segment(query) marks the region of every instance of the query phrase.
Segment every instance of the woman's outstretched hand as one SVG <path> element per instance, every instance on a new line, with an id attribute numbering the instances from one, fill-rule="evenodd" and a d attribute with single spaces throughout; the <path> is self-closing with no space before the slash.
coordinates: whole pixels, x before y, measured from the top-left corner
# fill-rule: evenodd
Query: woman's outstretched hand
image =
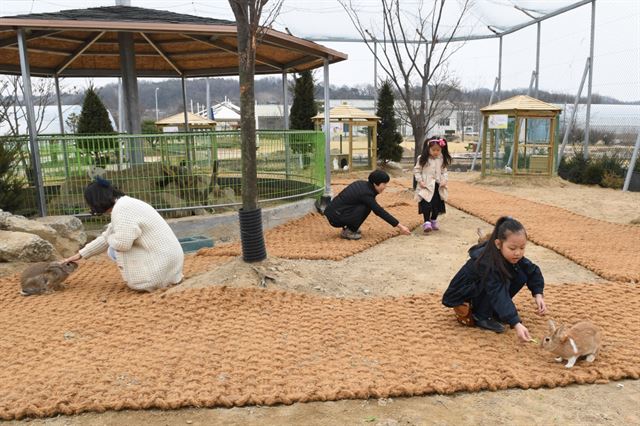
<path id="1" fill-rule="evenodd" d="M 61 263 L 63 263 L 76 262 L 83 258 L 82 257 L 79 253 L 76 253 L 76 254 L 68 258 L 64 259 Z"/>

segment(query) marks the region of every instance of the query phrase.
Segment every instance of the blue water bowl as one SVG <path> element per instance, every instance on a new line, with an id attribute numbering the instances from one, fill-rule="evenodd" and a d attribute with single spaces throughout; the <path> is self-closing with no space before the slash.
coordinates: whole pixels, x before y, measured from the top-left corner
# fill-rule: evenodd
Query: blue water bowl
<path id="1" fill-rule="evenodd" d="M 178 239 L 182 247 L 183 252 L 187 253 L 196 251 L 202 248 L 209 247 L 213 247 L 214 245 L 212 238 L 206 236 L 198 235 L 196 236 L 184 237 Z"/>

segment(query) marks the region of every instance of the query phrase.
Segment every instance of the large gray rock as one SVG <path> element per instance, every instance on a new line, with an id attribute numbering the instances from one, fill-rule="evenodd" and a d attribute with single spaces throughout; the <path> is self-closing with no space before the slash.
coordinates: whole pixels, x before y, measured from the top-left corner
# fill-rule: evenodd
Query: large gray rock
<path id="1" fill-rule="evenodd" d="M 0 261 L 9 261 L 36 262 L 49 260 L 54 258 L 56 253 L 52 244 L 36 235 L 22 232 L 13 232 L 0 230 Z"/>
<path id="2" fill-rule="evenodd" d="M 75 248 L 76 252 L 81 247 L 85 245 L 87 241 L 87 236 L 82 221 L 73 216 L 49 216 L 35 219 L 36 221 L 49 226 L 57 232 L 59 238 L 65 239 L 69 241 L 69 244 L 74 244 L 78 247 Z"/>
<path id="3" fill-rule="evenodd" d="M 19 215 L 10 215 L 8 216 L 0 216 L 0 230 L 3 230 L 17 232 L 23 232 L 36 235 L 52 243 L 54 243 L 57 237 L 57 233 L 56 230 L 46 224 L 31 220 Z"/>

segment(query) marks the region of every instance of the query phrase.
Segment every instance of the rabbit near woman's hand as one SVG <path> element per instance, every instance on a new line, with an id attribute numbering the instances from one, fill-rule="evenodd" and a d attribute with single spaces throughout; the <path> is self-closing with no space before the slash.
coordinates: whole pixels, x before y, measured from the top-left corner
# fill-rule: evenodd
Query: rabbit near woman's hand
<path id="1" fill-rule="evenodd" d="M 20 293 L 25 296 L 47 293 L 63 289 L 63 282 L 70 274 L 77 269 L 78 264 L 74 262 L 68 262 L 64 263 L 55 262 L 42 262 L 31 265 L 22 272 L 21 279 L 21 289 Z"/>
<path id="2" fill-rule="evenodd" d="M 588 321 L 582 321 L 577 323 L 566 331 L 564 324 L 557 328 L 554 322 L 549 319 L 549 335 L 545 336 L 542 342 L 542 347 L 556 355 L 556 361 L 561 362 L 565 359 L 568 360 L 565 368 L 572 368 L 579 357 L 585 356 L 587 362 L 593 362 L 601 345 L 601 334 L 599 329 L 592 323 Z"/>

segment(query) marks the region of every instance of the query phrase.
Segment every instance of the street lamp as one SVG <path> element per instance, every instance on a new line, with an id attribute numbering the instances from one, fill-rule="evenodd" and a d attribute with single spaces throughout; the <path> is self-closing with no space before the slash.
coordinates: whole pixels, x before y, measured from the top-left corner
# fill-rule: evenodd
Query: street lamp
<path id="1" fill-rule="evenodd" d="M 156 117 L 156 121 L 160 120 L 159 119 L 158 102 L 158 93 L 159 87 L 156 87 L 155 90 L 155 101 Z"/>

